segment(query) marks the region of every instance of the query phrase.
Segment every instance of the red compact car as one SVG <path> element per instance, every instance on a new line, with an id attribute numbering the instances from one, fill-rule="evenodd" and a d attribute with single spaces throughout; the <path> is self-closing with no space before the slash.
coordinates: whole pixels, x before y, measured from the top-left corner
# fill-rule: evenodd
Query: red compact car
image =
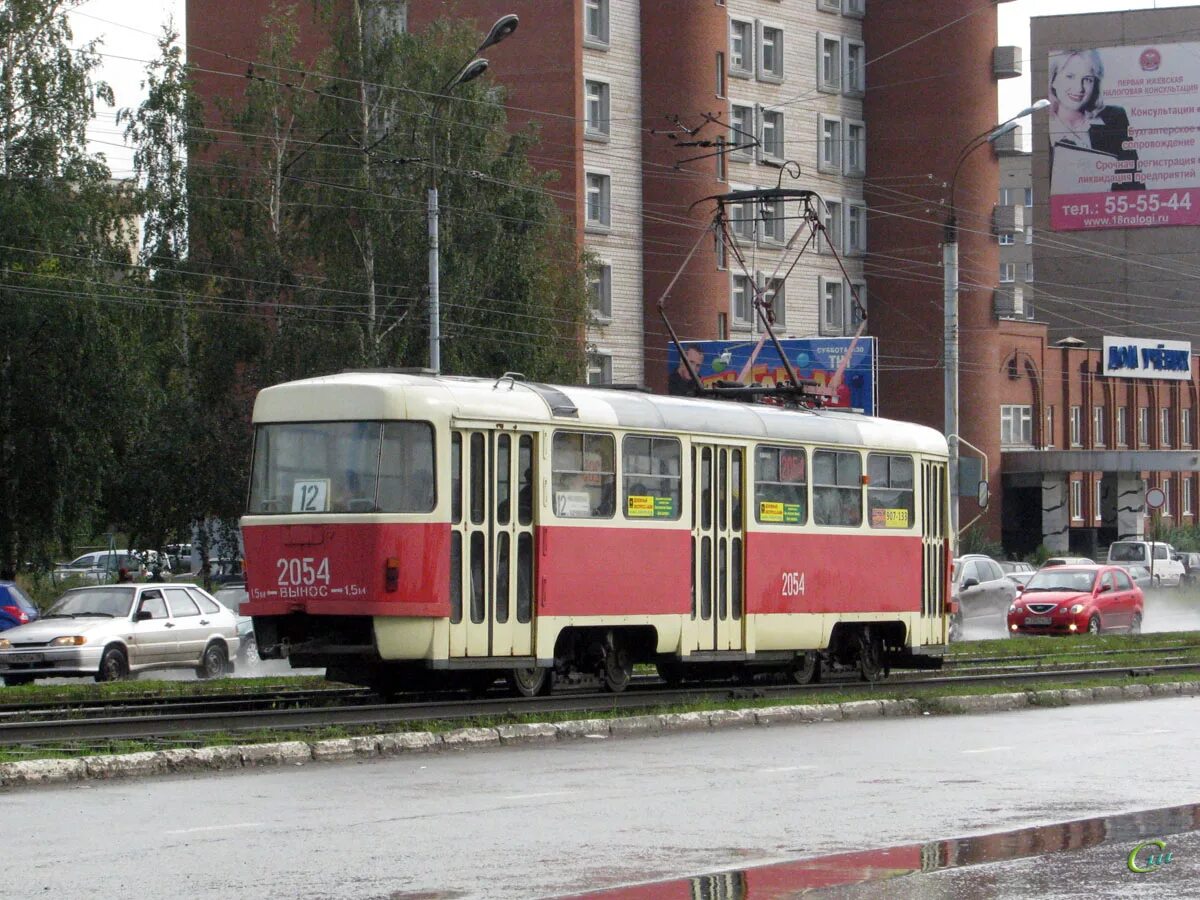
<path id="1" fill-rule="evenodd" d="M 1143 593 L 1123 567 L 1104 565 L 1074 565 L 1043 568 L 1034 574 L 1008 610 L 1007 621 L 1011 634 L 1066 634 L 1117 631 L 1140 633 L 1144 610 Z"/>

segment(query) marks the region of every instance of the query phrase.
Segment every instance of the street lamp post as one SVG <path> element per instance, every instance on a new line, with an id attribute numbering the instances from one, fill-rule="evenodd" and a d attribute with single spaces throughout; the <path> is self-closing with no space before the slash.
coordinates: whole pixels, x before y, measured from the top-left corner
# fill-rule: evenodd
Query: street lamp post
<path id="1" fill-rule="evenodd" d="M 959 521 L 958 499 L 959 483 L 959 280 L 958 228 L 955 201 L 955 189 L 959 171 L 969 155 L 980 147 L 993 142 L 1017 127 L 1018 120 L 1050 105 L 1048 100 L 1041 99 L 1017 114 L 969 141 L 958 155 L 950 183 L 949 212 L 944 234 L 943 251 L 944 287 L 944 349 L 945 367 L 944 390 L 944 425 L 949 447 L 949 465 L 951 484 L 950 524 L 953 536 L 957 537 Z"/>
<path id="2" fill-rule="evenodd" d="M 430 168 L 431 176 L 427 206 L 429 290 L 429 368 L 436 374 L 440 374 L 440 299 L 439 202 L 437 182 L 438 168 L 436 145 L 438 126 L 437 117 L 440 105 L 454 88 L 477 78 L 488 69 L 488 60 L 476 57 L 483 50 L 500 42 L 515 32 L 519 23 L 517 15 L 509 14 L 497 20 L 482 43 L 477 47 L 469 61 L 459 68 L 440 90 L 435 98 L 431 112 L 431 125 Z"/>

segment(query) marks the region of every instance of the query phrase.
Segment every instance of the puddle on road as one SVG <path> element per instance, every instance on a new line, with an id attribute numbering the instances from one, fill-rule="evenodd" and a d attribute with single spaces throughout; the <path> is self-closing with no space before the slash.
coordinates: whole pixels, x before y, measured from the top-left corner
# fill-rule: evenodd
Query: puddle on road
<path id="1" fill-rule="evenodd" d="M 1102 845 L 1200 831 L 1200 803 L 1025 828 L 991 834 L 830 855 L 756 867 L 571 895 L 576 900 L 591 898 L 598 900 L 688 900 L 698 897 L 719 900 L 783 900 L 819 889 L 877 882 L 901 876 L 1041 856 L 1057 852 L 1082 850 Z"/>

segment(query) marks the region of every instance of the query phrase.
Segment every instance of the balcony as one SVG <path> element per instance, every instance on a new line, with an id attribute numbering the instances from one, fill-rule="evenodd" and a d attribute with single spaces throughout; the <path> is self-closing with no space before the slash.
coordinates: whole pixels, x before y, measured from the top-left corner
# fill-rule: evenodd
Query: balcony
<path id="1" fill-rule="evenodd" d="M 996 205 L 993 210 L 992 229 L 994 234 L 1011 234 L 1018 235 L 1023 234 L 1025 226 L 1024 219 L 1025 206 L 1016 205 Z"/>
<path id="2" fill-rule="evenodd" d="M 1020 77 L 1023 72 L 1021 49 L 1019 46 L 999 46 L 994 48 L 993 55 L 993 74 L 996 79 L 1004 79 Z"/>

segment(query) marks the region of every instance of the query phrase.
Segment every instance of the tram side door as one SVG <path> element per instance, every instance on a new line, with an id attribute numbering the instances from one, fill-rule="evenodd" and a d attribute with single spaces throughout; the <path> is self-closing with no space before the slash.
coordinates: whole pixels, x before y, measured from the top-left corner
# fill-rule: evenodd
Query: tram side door
<path id="1" fill-rule="evenodd" d="M 712 444 L 693 444 L 692 457 L 693 499 L 692 542 L 692 611 L 696 626 L 693 651 L 741 650 L 744 646 L 743 640 L 744 580 L 743 576 L 744 510 L 743 498 L 744 452 L 742 448 Z"/>
<path id="2" fill-rule="evenodd" d="M 537 433 L 505 430 L 463 430 L 452 433 L 451 452 L 452 495 L 450 657 L 532 656 L 533 638 L 534 531 L 533 524 Z"/>

